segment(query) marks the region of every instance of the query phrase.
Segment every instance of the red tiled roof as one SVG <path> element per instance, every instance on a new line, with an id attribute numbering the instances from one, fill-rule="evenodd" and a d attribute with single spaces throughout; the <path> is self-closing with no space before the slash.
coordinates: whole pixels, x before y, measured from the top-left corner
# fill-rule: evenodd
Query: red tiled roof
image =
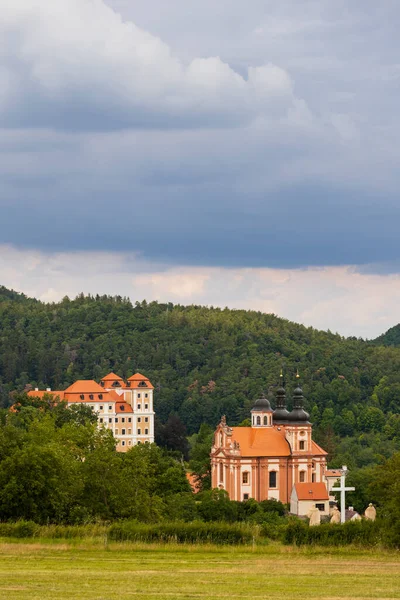
<path id="1" fill-rule="evenodd" d="M 102 381 L 110 381 L 108 380 L 115 381 L 123 381 L 123 379 L 115 373 L 112 372 L 102 378 Z"/>
<path id="2" fill-rule="evenodd" d="M 312 454 L 316 456 L 321 455 L 321 456 L 325 456 L 329 454 L 319 446 L 316 442 L 312 440 Z"/>
<path id="3" fill-rule="evenodd" d="M 341 473 L 339 469 L 334 469 L 336 470 L 326 470 L 324 474 L 325 477 L 334 477 L 339 478 L 341 475 Z"/>
<path id="4" fill-rule="evenodd" d="M 116 402 L 115 406 L 116 410 L 115 412 L 118 413 L 133 413 L 133 409 L 132 409 L 131 405 L 124 401 L 118 401 L 120 402 Z"/>
<path id="5" fill-rule="evenodd" d="M 241 456 L 246 457 L 255 457 L 268 456 L 272 457 L 279 456 L 291 456 L 290 445 L 282 434 L 272 427 L 261 428 L 243 427 L 233 427 L 232 441 L 239 442 Z"/>
<path id="6" fill-rule="evenodd" d="M 93 380 L 78 380 L 66 389 L 64 393 L 73 394 L 93 394 L 104 393 L 104 389 L 98 384 Z"/>
<path id="7" fill-rule="evenodd" d="M 147 387 L 151 389 L 154 389 L 148 378 L 143 375 L 139 373 L 137 373 L 128 378 L 128 382 L 131 382 L 131 388 L 135 388 L 139 387 L 138 383 L 143 382 L 145 382 L 146 384 L 147 385 L 142 387 Z"/>
<path id="8" fill-rule="evenodd" d="M 329 498 L 326 486 L 324 483 L 321 482 L 317 483 L 295 483 L 295 488 L 298 500 L 328 500 Z"/>

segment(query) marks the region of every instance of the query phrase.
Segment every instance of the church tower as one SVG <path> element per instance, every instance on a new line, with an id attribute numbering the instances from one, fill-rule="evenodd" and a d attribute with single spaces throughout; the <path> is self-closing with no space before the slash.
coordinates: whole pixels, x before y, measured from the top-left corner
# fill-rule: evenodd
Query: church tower
<path id="1" fill-rule="evenodd" d="M 255 401 L 255 402 L 251 410 L 251 427 L 272 427 L 273 423 L 273 411 L 271 407 L 270 402 L 264 397 Z"/>

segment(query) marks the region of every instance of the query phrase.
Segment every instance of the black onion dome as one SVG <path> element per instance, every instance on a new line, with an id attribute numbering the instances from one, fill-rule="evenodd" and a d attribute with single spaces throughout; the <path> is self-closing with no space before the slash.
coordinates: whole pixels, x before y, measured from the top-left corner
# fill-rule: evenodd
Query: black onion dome
<path id="1" fill-rule="evenodd" d="M 269 401 L 265 398 L 260 398 L 255 401 L 253 407 L 252 406 L 252 411 L 257 411 L 264 412 L 268 411 L 272 412 L 271 406 Z"/>
<path id="2" fill-rule="evenodd" d="M 310 415 L 302 408 L 294 408 L 288 415 L 288 420 L 291 422 L 305 422 L 303 423 L 309 422 Z"/>
<path id="3" fill-rule="evenodd" d="M 284 387 L 280 386 L 277 390 L 276 395 L 277 400 L 276 404 L 276 408 L 273 412 L 273 418 L 274 422 L 285 422 L 288 420 L 289 412 L 286 408 L 286 393 Z"/>
<path id="4" fill-rule="evenodd" d="M 298 387 L 293 391 L 294 405 L 293 410 L 289 414 L 287 419 L 291 422 L 300 422 L 304 423 L 309 422 L 310 415 L 303 409 L 304 398 L 302 388 Z"/>

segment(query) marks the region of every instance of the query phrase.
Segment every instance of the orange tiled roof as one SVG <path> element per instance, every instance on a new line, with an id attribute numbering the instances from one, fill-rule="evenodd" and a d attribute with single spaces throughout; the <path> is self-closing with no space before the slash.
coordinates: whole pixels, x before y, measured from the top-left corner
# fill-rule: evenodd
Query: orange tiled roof
<path id="1" fill-rule="evenodd" d="M 128 382 L 132 382 L 130 383 L 136 385 L 131 385 L 132 388 L 136 388 L 140 386 L 137 385 L 142 381 L 146 383 L 146 387 L 151 388 L 149 389 L 154 389 L 153 385 L 150 382 L 148 378 L 143 375 L 139 373 L 137 373 L 128 378 Z"/>
<path id="2" fill-rule="evenodd" d="M 232 440 L 239 443 L 241 456 L 245 457 L 276 456 L 291 456 L 290 446 L 286 439 L 273 427 L 262 428 L 242 427 L 234 427 L 233 430 Z"/>
<path id="3" fill-rule="evenodd" d="M 133 413 L 133 409 L 132 409 L 131 405 L 124 401 L 118 401 L 115 406 L 116 408 L 116 413 Z"/>
<path id="4" fill-rule="evenodd" d="M 78 380 L 66 389 L 65 392 L 67 394 L 93 394 L 104 393 L 104 389 L 98 384 L 93 380 Z"/>
<path id="5" fill-rule="evenodd" d="M 115 373 L 112 372 L 102 378 L 102 381 L 110 381 L 108 380 L 115 381 L 123 381 L 123 379 Z"/>
<path id="6" fill-rule="evenodd" d="M 321 455 L 321 456 L 325 456 L 329 454 L 319 446 L 316 442 L 312 440 L 312 454 L 316 456 Z"/>
<path id="7" fill-rule="evenodd" d="M 324 474 L 325 477 L 334 477 L 338 478 L 342 475 L 341 474 L 339 469 L 334 469 L 336 470 L 326 470 Z"/>
<path id="8" fill-rule="evenodd" d="M 53 390 L 49 391 L 35 390 L 30 390 L 27 394 L 29 397 L 34 398 L 38 398 L 42 399 L 45 395 L 50 395 L 54 397 L 58 397 L 62 401 L 64 398 L 64 391 Z"/>
<path id="9" fill-rule="evenodd" d="M 111 384 L 104 387 L 111 387 L 112 382 L 113 383 L 118 382 L 119 386 L 117 386 L 125 389 L 126 385 L 123 379 L 115 373 L 112 372 L 107 375 L 100 380 L 106 384 Z"/>
<path id="10" fill-rule="evenodd" d="M 298 500 L 328 500 L 329 498 L 326 486 L 324 483 L 318 482 L 320 483 L 295 483 L 295 488 Z"/>

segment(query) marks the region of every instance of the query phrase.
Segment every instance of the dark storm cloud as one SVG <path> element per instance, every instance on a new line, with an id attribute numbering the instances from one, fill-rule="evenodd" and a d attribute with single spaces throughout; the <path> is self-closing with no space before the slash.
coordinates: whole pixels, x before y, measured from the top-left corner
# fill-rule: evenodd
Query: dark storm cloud
<path id="1" fill-rule="evenodd" d="M 79 250 L 135 251 L 150 260 L 193 265 L 296 267 L 347 264 L 397 264 L 399 253 L 397 226 L 400 215 L 398 196 L 398 135 L 397 104 L 400 68 L 392 57 L 394 19 L 399 6 L 394 3 L 343 3 L 285 0 L 281 3 L 256 1 L 249 7 L 238 1 L 194 2 L 191 17 L 182 0 L 134 4 L 120 0 L 109 0 L 108 5 L 121 11 L 123 18 L 138 18 L 137 25 L 127 24 L 100 0 L 16 0 L 0 8 L 0 207 L 1 215 L 0 242 L 46 251 Z M 187 33 L 190 22 L 193 26 L 192 36 Z M 199 59 L 201 55 L 221 58 Z"/>

